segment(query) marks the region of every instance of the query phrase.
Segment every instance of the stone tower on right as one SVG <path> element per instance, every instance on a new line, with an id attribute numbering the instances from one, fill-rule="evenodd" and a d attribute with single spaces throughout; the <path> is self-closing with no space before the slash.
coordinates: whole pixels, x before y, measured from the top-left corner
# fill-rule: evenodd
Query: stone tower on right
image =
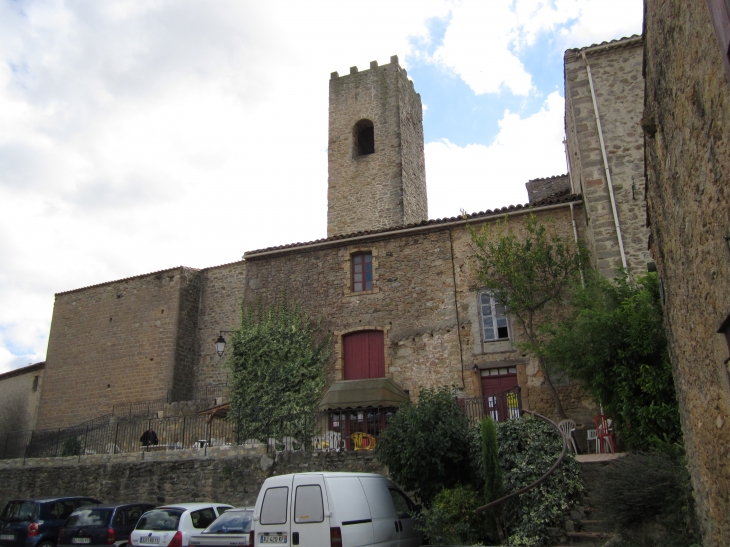
<path id="1" fill-rule="evenodd" d="M 355 67 L 350 68 L 350 74 L 340 77 L 335 71 L 331 76 L 329 89 L 328 200 L 327 237 L 372 230 L 377 230 L 420 222 L 428 218 L 421 101 L 404 69 L 399 66 L 397 56 L 393 56 L 389 64 L 382 66 L 373 61 L 369 70 L 360 71 Z"/>

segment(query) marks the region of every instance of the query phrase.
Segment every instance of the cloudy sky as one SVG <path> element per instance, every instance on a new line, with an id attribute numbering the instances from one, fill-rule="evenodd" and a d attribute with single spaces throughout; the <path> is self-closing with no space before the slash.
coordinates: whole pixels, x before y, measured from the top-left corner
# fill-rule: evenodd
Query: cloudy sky
<path id="1" fill-rule="evenodd" d="M 641 32 L 642 0 L 377 0 L 363 1 L 141 0 L 0 0 L 0 373 L 45 359 L 55 293 L 179 265 L 202 268 L 238 260 L 244 251 L 326 236 L 327 100 L 329 73 L 348 74 L 350 65 L 366 69 L 372 59 L 384 64 L 396 53 L 423 98 L 429 217 L 438 218 L 528 201 L 524 181 L 563 173 L 563 50 Z"/>

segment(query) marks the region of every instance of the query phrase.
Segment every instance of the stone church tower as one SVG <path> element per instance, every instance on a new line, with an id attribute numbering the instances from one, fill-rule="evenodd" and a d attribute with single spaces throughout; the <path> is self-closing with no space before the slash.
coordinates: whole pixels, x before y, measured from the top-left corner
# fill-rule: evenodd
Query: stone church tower
<path id="1" fill-rule="evenodd" d="M 328 199 L 328 237 L 370 230 L 376 230 L 419 222 L 428 219 L 421 101 L 406 73 L 399 65 L 397 56 L 393 56 L 390 63 L 379 67 L 376 61 L 371 62 L 369 70 L 358 72 L 357 67 L 351 67 L 349 75 L 340 77 L 337 72 L 332 73 L 329 88 Z"/>

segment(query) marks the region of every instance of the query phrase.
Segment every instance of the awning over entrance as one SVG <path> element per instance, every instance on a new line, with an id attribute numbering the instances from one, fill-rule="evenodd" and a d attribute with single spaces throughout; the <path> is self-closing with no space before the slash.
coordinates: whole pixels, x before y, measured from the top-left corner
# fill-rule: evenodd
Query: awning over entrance
<path id="1" fill-rule="evenodd" d="M 372 379 L 351 380 L 335 382 L 328 390 L 319 405 L 319 410 L 339 409 L 382 406 L 387 407 L 397 406 L 409 400 L 409 396 L 389 378 L 376 378 Z"/>

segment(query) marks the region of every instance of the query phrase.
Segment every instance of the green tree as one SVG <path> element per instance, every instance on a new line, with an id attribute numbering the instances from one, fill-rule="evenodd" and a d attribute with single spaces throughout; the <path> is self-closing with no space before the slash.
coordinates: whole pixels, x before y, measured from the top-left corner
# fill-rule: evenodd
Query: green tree
<path id="1" fill-rule="evenodd" d="M 484 505 L 497 500 L 503 495 L 503 487 L 502 472 L 499 460 L 496 426 L 493 420 L 488 416 L 483 418 L 481 425 L 480 423 L 483 467 L 485 481 L 484 490 Z M 501 538 L 503 535 L 503 525 L 501 515 L 501 508 L 493 508 L 484 516 L 491 521 L 492 521 L 497 532 L 497 536 Z"/>
<path id="2" fill-rule="evenodd" d="M 499 222 L 491 229 L 484 225 L 480 231 L 470 227 L 472 240 L 476 247 L 475 261 L 477 279 L 516 320 L 527 341 L 517 345 L 536 356 L 545 378 L 546 384 L 553 398 L 557 415 L 566 418 L 559 396 L 552 382 L 552 371 L 543 351 L 544 340 L 539 329 L 551 312 L 564 303 L 568 288 L 588 262 L 588 250 L 581 244 L 577 245 L 549 232 L 533 213 L 525 217 L 525 237 L 517 236 L 505 220 Z"/>
<path id="3" fill-rule="evenodd" d="M 436 389 L 421 389 L 418 404 L 407 403 L 401 406 L 380 436 L 378 443 L 378 459 L 387 466 L 394 481 L 406 490 L 414 492 L 424 505 L 429 507 L 438 493 L 443 489 L 469 483 L 474 474 L 470 452 L 470 434 L 468 420 L 456 402 L 452 390 L 446 386 Z"/>
<path id="4" fill-rule="evenodd" d="M 308 414 L 313 411 L 321 397 L 326 380 L 326 365 L 330 355 L 331 334 L 318 342 L 319 323 L 312 320 L 296 305 L 290 306 L 283 295 L 279 303 L 267 308 L 249 306 L 243 308 L 240 327 L 232 336 L 232 351 L 228 361 L 231 386 L 231 419 L 236 420 L 239 440 L 253 438 L 265 441 L 269 437 L 281 438 L 282 434 L 290 435 L 299 432 L 303 438 L 313 426 Z"/>
<path id="5" fill-rule="evenodd" d="M 631 282 L 621 275 L 611 282 L 592 272 L 586 278 L 585 287 L 576 287 L 572 299 L 573 313 L 569 318 L 545 329 L 549 335 L 549 342 L 545 347 L 546 353 L 554 364 L 582 384 L 613 419 L 614 427 L 628 447 L 636 449 L 660 448 L 668 443 L 682 442 L 678 407 L 664 328 L 658 278 L 655 273 L 648 273 Z"/>

